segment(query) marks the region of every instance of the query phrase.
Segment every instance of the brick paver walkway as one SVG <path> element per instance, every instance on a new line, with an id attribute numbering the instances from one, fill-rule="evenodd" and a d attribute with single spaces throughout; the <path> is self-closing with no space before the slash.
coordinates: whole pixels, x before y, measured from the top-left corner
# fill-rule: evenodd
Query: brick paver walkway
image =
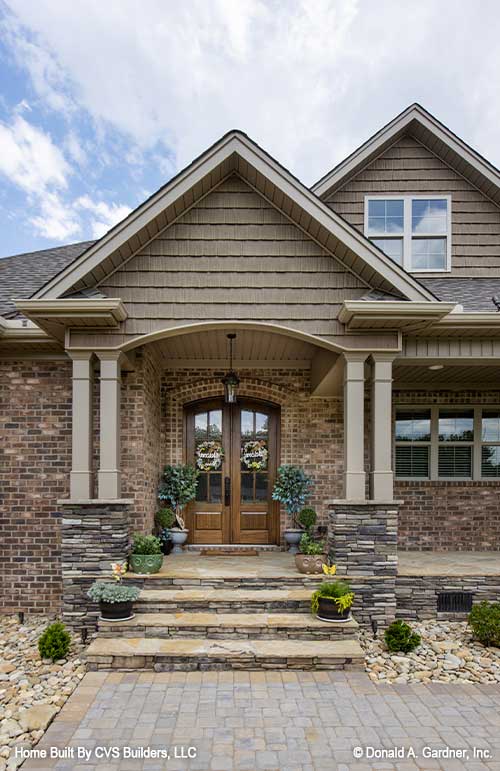
<path id="1" fill-rule="evenodd" d="M 73 748 L 74 758 L 54 760 L 28 760 L 22 769 L 56 769 L 60 771 L 155 771 L 164 770 L 234 771 L 286 771 L 399 769 L 500 770 L 500 686 L 448 685 L 442 684 L 402 686 L 374 685 L 364 673 L 271 671 L 267 672 L 147 673 L 89 673 L 38 745 L 39 750 L 56 746 Z M 354 747 L 413 749 L 418 757 L 384 761 L 354 757 Z M 468 751 L 468 758 L 432 760 L 422 756 L 425 747 Z M 170 749 L 170 760 L 125 758 L 126 748 L 141 753 L 141 748 Z M 107 748 L 116 747 L 119 759 L 96 759 L 96 754 Z M 473 759 L 474 747 L 491 752 L 489 760 Z M 89 762 L 77 759 L 77 746 L 90 752 Z M 188 754 L 189 746 L 196 748 L 196 758 L 174 757 Z"/>

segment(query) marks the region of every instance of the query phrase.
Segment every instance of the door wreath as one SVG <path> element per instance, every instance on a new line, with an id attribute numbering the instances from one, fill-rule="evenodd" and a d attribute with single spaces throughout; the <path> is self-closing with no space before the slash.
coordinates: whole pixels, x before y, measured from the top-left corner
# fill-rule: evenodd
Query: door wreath
<path id="1" fill-rule="evenodd" d="M 241 456 L 241 460 L 248 470 L 259 471 L 267 467 L 268 451 L 264 440 L 254 440 L 252 441 L 247 441 L 243 446 Z"/>
<path id="2" fill-rule="evenodd" d="M 206 441 L 199 444 L 196 449 L 196 464 L 197 468 L 205 472 L 220 470 L 224 456 L 224 451 L 220 442 L 214 441 Z"/>

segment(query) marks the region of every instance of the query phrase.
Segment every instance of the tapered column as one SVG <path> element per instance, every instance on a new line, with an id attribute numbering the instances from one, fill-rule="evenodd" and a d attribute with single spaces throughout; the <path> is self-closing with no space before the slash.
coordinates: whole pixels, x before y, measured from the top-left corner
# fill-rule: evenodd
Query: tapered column
<path id="1" fill-rule="evenodd" d="M 392 366 L 394 355 L 379 353 L 372 355 L 372 387 L 371 408 L 372 448 L 371 467 L 370 494 L 373 501 L 389 502 L 393 500 L 392 436 Z"/>
<path id="2" fill-rule="evenodd" d="M 365 484 L 364 457 L 364 367 L 367 353 L 349 353 L 344 355 L 344 492 L 346 501 L 362 501 L 366 499 Z"/>
<path id="3" fill-rule="evenodd" d="M 70 354 L 73 362 L 72 385 L 72 467 L 70 475 L 70 497 L 73 501 L 93 498 L 92 459 L 92 397 L 93 375 L 93 352 L 75 352 Z"/>
<path id="4" fill-rule="evenodd" d="M 98 475 L 98 499 L 103 500 L 119 499 L 121 495 L 120 448 L 120 393 L 121 379 L 120 352 L 110 351 L 112 352 L 97 352 L 100 360 L 100 459 Z"/>

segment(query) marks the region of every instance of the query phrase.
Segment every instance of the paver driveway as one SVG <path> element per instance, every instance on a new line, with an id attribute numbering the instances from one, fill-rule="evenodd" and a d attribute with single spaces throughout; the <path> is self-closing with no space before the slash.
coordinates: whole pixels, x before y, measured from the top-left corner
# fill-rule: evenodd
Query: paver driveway
<path id="1" fill-rule="evenodd" d="M 312 771 L 316 769 L 415 769 L 500 769 L 500 686 L 448 685 L 444 684 L 395 686 L 373 684 L 364 673 L 271 671 L 261 672 L 88 673 L 36 749 L 73 748 L 74 758 L 47 760 L 28 760 L 22 768 L 67 771 L 133 771 L 146 770 L 261 771 L 275 769 L 282 771 Z M 418 759 L 379 760 L 354 757 L 354 747 L 413 748 Z M 422 757 L 423 747 L 469 751 L 469 758 L 435 760 Z M 142 754 L 141 748 L 170 749 L 170 760 L 125 758 L 126 751 Z M 116 746 L 118 759 L 96 759 L 97 752 Z M 489 760 L 473 759 L 473 747 L 491 752 Z M 77 746 L 91 753 L 88 763 L 76 757 Z M 196 747 L 196 758 L 174 757 L 189 754 L 189 747 Z"/>

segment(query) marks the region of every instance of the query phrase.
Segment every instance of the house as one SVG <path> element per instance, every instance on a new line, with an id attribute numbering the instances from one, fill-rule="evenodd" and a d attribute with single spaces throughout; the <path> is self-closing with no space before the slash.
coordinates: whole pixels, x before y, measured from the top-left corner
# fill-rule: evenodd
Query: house
<path id="1" fill-rule="evenodd" d="M 280 545 L 287 522 L 270 494 L 279 463 L 302 465 L 315 481 L 312 502 L 330 533 L 337 565 L 366 578 L 367 593 L 375 575 L 394 596 L 398 556 L 410 552 L 494 552 L 500 549 L 500 252 L 500 172 L 422 107 L 414 103 L 309 189 L 241 131 L 230 131 L 99 240 L 10 257 L 0 260 L 0 423 L 3 610 L 55 611 L 63 604 L 67 617 L 85 613 L 82 590 L 91 576 L 125 554 L 131 531 L 152 529 L 159 475 L 164 464 L 194 461 L 200 443 L 215 441 L 224 447 L 222 466 L 202 472 L 196 500 L 187 513 L 190 544 Z M 236 401 L 225 400 L 223 378 L 232 367 L 238 378 Z M 257 443 L 266 450 L 264 462 L 252 469 L 242 456 L 256 451 Z"/>

